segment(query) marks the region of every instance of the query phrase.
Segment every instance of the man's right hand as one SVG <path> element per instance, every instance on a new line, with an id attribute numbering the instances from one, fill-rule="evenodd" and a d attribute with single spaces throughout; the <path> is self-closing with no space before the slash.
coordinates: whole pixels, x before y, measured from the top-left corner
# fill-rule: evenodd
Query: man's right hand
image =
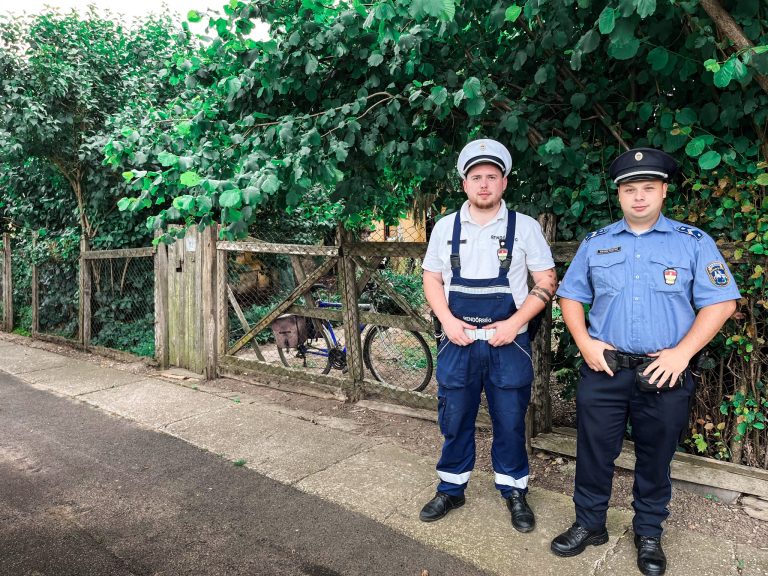
<path id="1" fill-rule="evenodd" d="M 580 343 L 579 348 L 583 358 L 588 367 L 595 371 L 601 371 L 605 372 L 611 376 L 615 375 L 608 366 L 603 353 L 607 349 L 614 350 L 615 348 L 611 345 L 596 339 L 589 338 L 586 342 Z"/>
<path id="2" fill-rule="evenodd" d="M 441 318 L 442 329 L 444 333 L 452 343 L 461 346 L 465 346 L 471 344 L 474 340 L 465 334 L 464 329 L 474 330 L 477 327 L 467 323 L 460 319 L 450 315 L 444 322 Z"/>

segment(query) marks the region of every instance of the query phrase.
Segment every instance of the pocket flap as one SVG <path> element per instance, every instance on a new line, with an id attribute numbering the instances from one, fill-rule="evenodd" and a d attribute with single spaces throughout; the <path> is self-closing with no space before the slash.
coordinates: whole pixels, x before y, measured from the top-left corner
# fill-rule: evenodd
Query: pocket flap
<path id="1" fill-rule="evenodd" d="M 590 267 L 609 267 L 624 262 L 626 258 L 626 254 L 621 252 L 614 252 L 616 253 L 604 254 L 599 254 L 592 257 L 589 263 Z"/>

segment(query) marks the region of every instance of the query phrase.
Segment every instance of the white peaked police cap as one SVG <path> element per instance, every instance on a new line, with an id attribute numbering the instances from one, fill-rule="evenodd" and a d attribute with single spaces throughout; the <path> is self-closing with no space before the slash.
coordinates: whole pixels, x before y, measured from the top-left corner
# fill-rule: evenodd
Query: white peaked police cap
<path id="1" fill-rule="evenodd" d="M 478 164 L 491 163 L 499 167 L 505 177 L 509 174 L 512 164 L 512 160 L 510 152 L 504 145 L 497 141 L 490 139 L 479 139 L 470 142 L 463 148 L 459 155 L 457 163 L 457 169 L 462 179 L 466 179 L 466 175 L 470 168 Z"/>

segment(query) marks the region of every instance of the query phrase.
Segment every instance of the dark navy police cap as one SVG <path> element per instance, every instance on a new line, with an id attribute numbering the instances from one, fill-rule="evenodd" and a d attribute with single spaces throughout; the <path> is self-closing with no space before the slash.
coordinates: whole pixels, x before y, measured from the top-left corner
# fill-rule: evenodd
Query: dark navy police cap
<path id="1" fill-rule="evenodd" d="M 650 148 L 636 148 L 623 153 L 612 162 L 609 169 L 609 177 L 617 184 L 633 181 L 648 180 L 658 180 L 669 181 L 677 171 L 679 165 L 670 155 L 662 151 Z"/>
<path id="2" fill-rule="evenodd" d="M 475 165 L 488 163 L 493 164 L 499 167 L 505 177 L 509 174 L 512 166 L 512 160 L 510 152 L 504 145 L 497 141 L 490 139 L 479 139 L 470 142 L 463 148 L 459 155 L 457 163 L 457 169 L 462 179 L 466 179 L 467 172 Z"/>

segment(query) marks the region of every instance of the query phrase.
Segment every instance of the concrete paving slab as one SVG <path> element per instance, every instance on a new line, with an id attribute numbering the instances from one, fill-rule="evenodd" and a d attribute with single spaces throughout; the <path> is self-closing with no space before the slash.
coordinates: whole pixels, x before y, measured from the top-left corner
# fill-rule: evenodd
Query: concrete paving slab
<path id="1" fill-rule="evenodd" d="M 309 476 L 297 484 L 298 488 L 359 512 L 369 517 L 382 522 L 392 515 L 404 501 L 410 502 L 428 486 L 435 486 L 434 460 L 418 456 L 397 446 L 387 443 L 356 454 L 318 473 Z"/>
<path id="2" fill-rule="evenodd" d="M 768 543 L 764 543 L 765 548 L 757 548 L 743 544 L 735 544 L 736 565 L 741 571 L 740 576 L 768 576 Z"/>
<path id="3" fill-rule="evenodd" d="M 475 472 L 467 493 L 467 503 L 444 519 L 433 523 L 424 523 L 418 520 L 418 509 L 434 495 L 434 485 L 423 492 L 417 506 L 401 509 L 384 523 L 420 541 L 447 551 L 490 572 L 505 576 L 512 574 L 535 574 L 539 576 L 581 576 L 592 574 L 630 523 L 632 518 L 628 512 L 609 510 L 608 527 L 611 536 L 609 543 L 603 546 L 589 548 L 579 556 L 567 559 L 555 557 L 549 550 L 551 539 L 568 527 L 573 522 L 573 507 L 571 499 L 567 496 L 532 487 L 527 500 L 536 514 L 537 526 L 533 532 L 524 535 L 513 529 L 505 502 L 494 488 L 492 476 Z"/>
<path id="4" fill-rule="evenodd" d="M 214 411 L 230 406 L 234 403 L 229 400 L 173 384 L 152 379 L 144 380 L 109 389 L 82 395 L 82 399 L 103 409 L 156 428 L 161 428 L 177 421 Z"/>
<path id="5" fill-rule="evenodd" d="M 665 531 L 662 543 L 668 562 L 665 576 L 735 576 L 739 574 L 737 568 L 733 545 L 729 542 L 706 536 L 690 531 L 670 528 Z M 630 529 L 622 538 L 595 574 L 595 576 L 611 576 L 617 574 L 640 574 L 636 564 L 637 552 L 634 543 L 634 534 Z"/>
<path id="6" fill-rule="evenodd" d="M 37 387 L 52 391 L 67 396 L 76 396 L 127 384 L 136 383 L 147 378 L 146 376 L 80 362 L 74 360 L 56 367 L 20 374 L 26 381 Z"/>
<path id="7" fill-rule="evenodd" d="M 193 444 L 234 460 L 244 459 L 246 466 L 284 483 L 293 483 L 327 468 L 350 456 L 375 445 L 373 440 L 299 420 L 259 405 L 233 404 L 233 407 L 186 419 L 168 426 L 165 430 Z"/>
<path id="8" fill-rule="evenodd" d="M 0 370 L 16 375 L 23 375 L 27 373 L 58 367 L 75 364 L 76 363 L 65 357 L 45 350 L 35 349 L 5 341 L 0 341 Z M 90 367 L 90 363 L 86 365 Z"/>

